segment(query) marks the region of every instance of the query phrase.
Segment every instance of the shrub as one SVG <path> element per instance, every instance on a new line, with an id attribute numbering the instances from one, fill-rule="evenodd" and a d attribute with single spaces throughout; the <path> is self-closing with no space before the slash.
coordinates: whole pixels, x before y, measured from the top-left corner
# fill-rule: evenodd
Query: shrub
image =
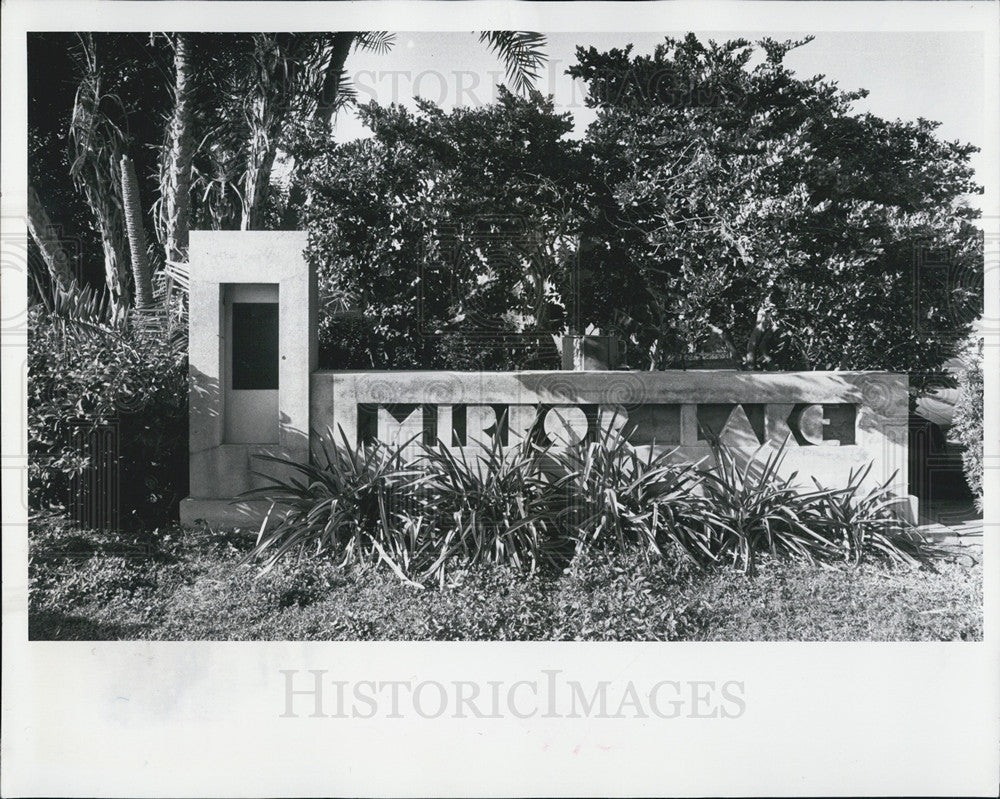
<path id="1" fill-rule="evenodd" d="M 599 441 L 582 447 L 570 448 L 555 457 L 566 480 L 570 497 L 565 522 L 568 535 L 575 539 L 577 554 L 598 550 L 622 550 L 636 543 L 650 553 L 662 554 L 664 544 L 677 543 L 695 562 L 704 554 L 695 521 L 703 512 L 703 500 L 694 490 L 700 479 L 693 466 L 671 463 L 673 452 L 663 451 L 654 457 L 652 447 L 644 458 L 613 425 L 609 425 Z"/>
<path id="2" fill-rule="evenodd" d="M 902 520 L 894 510 L 900 501 L 889 488 L 893 478 L 881 485 L 871 488 L 866 494 L 862 487 L 872 468 L 870 463 L 866 468 L 851 471 L 847 484 L 843 489 L 825 492 L 817 481 L 817 486 L 822 491 L 817 496 L 819 527 L 834 546 L 839 542 L 843 549 L 843 558 L 857 564 L 868 554 L 883 558 L 903 565 L 914 566 L 938 551 L 922 537 L 916 529 Z"/>
<path id="3" fill-rule="evenodd" d="M 573 258 L 567 238 L 585 164 L 578 145 L 564 136 L 573 125 L 539 94 L 523 99 L 502 90 L 495 105 L 446 113 L 422 100 L 416 113 L 369 104 L 358 109 L 374 134 L 368 141 L 338 144 L 328 141 L 313 149 L 305 172 L 312 199 L 302 219 L 310 234 L 306 257 L 316 266 L 322 292 L 364 313 L 368 327 L 358 339 L 361 359 L 378 368 L 504 369 L 528 359 L 520 344 L 526 331 L 540 333 L 561 327 L 563 283 L 571 282 Z M 327 363 L 357 359 L 321 331 L 320 360 Z M 545 295 L 535 297 L 544 283 Z"/>
<path id="4" fill-rule="evenodd" d="M 709 507 L 705 514 L 706 547 L 714 559 L 725 559 L 747 571 L 753 571 L 755 557 L 761 552 L 803 558 L 811 561 L 828 559 L 833 553 L 830 540 L 820 532 L 819 502 L 830 493 L 823 490 L 804 492 L 795 484 L 796 474 L 781 478 L 778 473 L 785 453 L 784 445 L 759 461 L 757 452 L 741 467 L 734 452 L 718 442 L 712 444 L 715 467 L 706 471 L 704 485 Z"/>
<path id="5" fill-rule="evenodd" d="M 353 448 L 342 434 L 339 443 L 329 430 L 321 439 L 317 465 L 292 464 L 280 458 L 264 457 L 306 478 L 270 479 L 270 483 L 247 494 L 271 499 L 276 521 L 264 518 L 257 544 L 246 560 L 262 560 L 268 570 L 288 552 L 332 555 L 346 563 L 385 563 L 406 582 L 433 579 L 443 583 L 450 562 L 510 564 L 533 571 L 541 565 L 552 566 L 569 553 L 556 527 L 562 508 L 561 482 L 547 479 L 541 470 L 541 452 L 527 439 L 518 447 L 485 446 L 481 457 L 467 458 L 443 448 L 423 448 L 417 460 L 403 461 L 407 444 L 391 446 L 377 442 Z"/>
<path id="6" fill-rule="evenodd" d="M 336 316 L 330 309 L 323 307 L 319 316 L 318 327 L 318 349 L 319 369 L 370 369 L 374 367 L 370 354 L 376 349 L 370 340 L 373 336 L 370 323 L 361 316 Z"/>
<path id="7" fill-rule="evenodd" d="M 984 340 L 980 337 L 974 345 L 968 348 L 963 359 L 963 367 L 958 379 L 959 392 L 955 410 L 954 429 L 965 448 L 962 455 L 965 477 L 981 512 L 983 508 L 983 453 L 984 435 L 983 431 L 984 395 L 982 363 L 984 352 Z"/>
<path id="8" fill-rule="evenodd" d="M 404 542 L 414 538 L 397 523 L 390 523 L 392 503 L 400 501 L 408 486 L 405 478 L 415 478 L 419 472 L 404 469 L 401 447 L 393 447 L 377 442 L 353 448 L 341 431 L 342 443 L 337 442 L 329 429 L 322 438 L 315 464 L 300 464 L 271 456 L 258 456 L 262 461 L 277 463 L 300 476 L 283 479 L 257 473 L 271 482 L 264 486 L 247 492 L 247 496 L 268 498 L 273 504 L 262 524 L 256 546 L 246 559 L 264 558 L 266 570 L 272 568 L 287 553 L 322 555 L 336 555 L 346 563 L 355 559 L 385 561 L 402 577 L 404 572 L 390 554 L 406 552 Z M 279 510 L 277 522 L 269 528 L 271 514 Z"/>
<path id="9" fill-rule="evenodd" d="M 712 443 L 715 466 L 705 472 L 704 485 L 708 508 L 704 513 L 706 548 L 714 559 L 724 559 L 748 572 L 753 571 L 755 558 L 761 553 L 815 562 L 828 562 L 851 558 L 856 564 L 869 555 L 915 566 L 929 561 L 939 551 L 892 510 L 898 501 L 889 488 L 892 478 L 883 485 L 865 490 L 865 481 L 872 467 L 850 472 L 846 486 L 830 489 L 814 481 L 817 490 L 806 491 L 797 482 L 797 472 L 782 478 L 779 473 L 787 442 L 761 458 L 763 447 L 740 467 L 735 452 L 717 442 Z"/>
<path id="10" fill-rule="evenodd" d="M 426 520 L 436 540 L 434 544 L 435 560 L 424 572 L 424 576 L 444 579 L 446 563 L 453 557 L 470 564 L 508 564 L 534 572 L 540 567 L 557 567 L 568 560 L 572 550 L 560 524 L 566 508 L 574 499 L 569 482 L 572 476 L 546 474 L 546 450 L 533 442 L 533 433 L 529 433 L 517 445 L 503 448 L 496 436 L 490 444 L 482 443 L 480 452 L 470 457 L 462 450 L 454 452 L 440 443 L 434 448 L 426 448 L 418 464 L 426 470 L 419 495 L 421 502 L 419 520 Z"/>
<path id="11" fill-rule="evenodd" d="M 116 426 L 119 450 L 118 464 L 122 521 L 124 526 L 155 525 L 176 517 L 177 502 L 187 493 L 187 360 L 164 338 L 135 332 L 125 333 L 82 325 L 66 325 L 37 306 L 28 311 L 31 331 L 28 347 L 29 505 L 33 512 L 66 508 L 73 479 L 83 476 L 92 464 L 73 439 L 78 435 L 86 436 L 104 425 Z"/>

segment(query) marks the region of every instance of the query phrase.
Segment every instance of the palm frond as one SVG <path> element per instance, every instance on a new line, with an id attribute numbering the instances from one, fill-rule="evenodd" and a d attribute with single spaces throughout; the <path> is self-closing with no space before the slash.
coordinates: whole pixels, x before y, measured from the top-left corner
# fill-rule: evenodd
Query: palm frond
<path id="1" fill-rule="evenodd" d="M 478 34 L 480 42 L 486 44 L 504 63 L 507 77 L 517 92 L 527 94 L 533 86 L 533 82 L 538 78 L 540 69 L 545 62 L 546 58 L 544 49 L 547 43 L 546 37 L 542 33 L 522 31 L 483 31 Z"/>
<path id="2" fill-rule="evenodd" d="M 124 105 L 119 97 L 104 92 L 101 71 L 93 38 L 90 34 L 78 34 L 78 46 L 74 52 L 79 75 L 70 122 L 68 140 L 71 179 L 78 190 L 84 195 L 100 234 L 105 257 L 105 276 L 111 303 L 116 309 L 128 307 L 130 301 L 123 201 L 121 195 L 121 179 L 120 158 L 127 148 L 126 116 Z"/>
<path id="3" fill-rule="evenodd" d="M 392 32 L 384 31 L 365 31 L 357 34 L 354 41 L 354 45 L 355 49 L 362 49 L 369 50 L 378 54 L 383 55 L 389 52 L 395 44 L 396 34 Z"/>

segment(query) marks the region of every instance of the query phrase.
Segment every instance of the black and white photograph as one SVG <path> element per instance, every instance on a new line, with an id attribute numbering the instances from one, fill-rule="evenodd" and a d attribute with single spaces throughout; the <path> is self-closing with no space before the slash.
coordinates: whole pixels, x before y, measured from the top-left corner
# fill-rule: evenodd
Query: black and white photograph
<path id="1" fill-rule="evenodd" d="M 4 630 L 4 796 L 651 795 L 995 795 L 1000 779 L 996 552 L 1000 322 L 997 2 L 510 3 L 10 2 L 4 4 L 3 124 Z"/>

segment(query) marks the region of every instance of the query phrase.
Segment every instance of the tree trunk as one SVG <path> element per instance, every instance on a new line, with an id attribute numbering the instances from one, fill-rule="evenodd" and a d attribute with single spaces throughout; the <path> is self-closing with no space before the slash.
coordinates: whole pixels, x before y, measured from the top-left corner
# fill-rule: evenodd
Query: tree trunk
<path id="1" fill-rule="evenodd" d="M 52 282 L 62 290 L 68 290 L 74 281 L 74 277 L 70 268 L 68 257 L 41 201 L 33 187 L 28 186 L 28 229 L 40 250 Z"/>
<path id="2" fill-rule="evenodd" d="M 244 185 L 244 197 L 241 230 L 257 230 L 263 228 L 266 203 L 270 186 L 270 177 L 276 154 L 277 125 L 269 121 L 263 124 L 254 134 L 254 139 L 251 143 Z M 263 100 L 261 112 L 262 116 L 269 116 L 268 101 Z"/>
<path id="3" fill-rule="evenodd" d="M 329 129 L 332 124 L 332 118 L 338 104 L 340 87 L 346 60 L 357 34 L 353 32 L 339 32 L 334 34 L 331 57 L 325 76 L 321 92 L 313 117 Z"/>
<path id="4" fill-rule="evenodd" d="M 188 33 L 178 33 L 175 38 L 174 67 L 174 106 L 170 122 L 165 184 L 161 189 L 165 217 L 165 251 L 168 260 L 182 262 L 187 261 L 190 221 L 190 193 L 194 148 L 193 127 L 193 101 L 191 95 L 191 46 Z"/>
<path id="5" fill-rule="evenodd" d="M 260 80 L 247 106 L 247 118 L 251 138 L 247 143 L 246 169 L 242 183 L 242 207 L 241 230 L 262 229 L 270 184 L 270 175 L 277 152 L 278 140 L 297 75 L 296 48 L 300 41 L 295 34 L 255 34 L 255 58 Z"/>
<path id="6" fill-rule="evenodd" d="M 123 309 L 131 306 L 131 289 L 128 279 L 126 243 L 122 234 L 124 228 L 121 208 L 117 201 L 117 195 L 120 188 L 113 183 L 105 184 L 96 174 L 92 174 L 84 180 L 84 192 L 95 219 L 100 236 L 105 263 L 105 281 L 109 293 L 111 305 L 116 315 Z"/>
<path id="7" fill-rule="evenodd" d="M 706 327 L 718 336 L 725 346 L 734 362 L 738 365 L 743 363 L 740 352 L 730 336 L 720 327 L 711 323 L 707 323 Z"/>
<path id="8" fill-rule="evenodd" d="M 757 370 L 764 362 L 767 355 L 767 347 L 773 322 L 774 305 L 768 297 L 757 310 L 755 325 L 748 338 L 744 364 L 751 370 Z"/>
<path id="9" fill-rule="evenodd" d="M 111 300 L 111 304 L 116 314 L 131 304 L 131 293 L 126 274 L 124 250 L 120 236 L 113 232 L 114 223 L 104 213 L 98 206 L 92 206 L 95 214 L 98 218 L 98 226 L 101 233 L 102 247 L 105 258 L 105 279 Z"/>
<path id="10" fill-rule="evenodd" d="M 134 166 L 130 158 L 124 154 L 121 159 L 121 174 L 123 203 L 131 257 L 136 296 L 136 308 L 147 309 L 153 305 L 153 296 L 150 271 L 147 253 L 147 246 L 137 182 Z"/>

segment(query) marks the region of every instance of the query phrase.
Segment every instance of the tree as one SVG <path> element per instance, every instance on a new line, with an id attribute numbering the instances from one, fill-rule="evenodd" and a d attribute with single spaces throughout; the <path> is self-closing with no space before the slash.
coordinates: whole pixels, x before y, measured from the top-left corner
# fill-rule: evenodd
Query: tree
<path id="1" fill-rule="evenodd" d="M 981 270 L 982 243 L 964 196 L 978 191 L 968 159 L 976 147 L 937 139 L 933 121 L 891 122 L 852 111 L 852 103 L 866 92 L 844 92 L 821 76 L 801 80 L 783 65 L 785 54 L 811 40 L 703 43 L 692 34 L 681 40 L 669 38 L 650 56 L 631 56 L 631 48 L 603 53 L 577 48 L 577 63 L 567 71 L 588 83 L 588 105 L 599 110 L 586 142 L 595 177 L 592 212 L 583 234 L 602 243 L 580 255 L 593 304 L 647 355 L 649 367 L 683 365 L 714 337 L 722 341 L 740 368 L 889 369 L 927 373 L 938 370 L 974 317 L 981 298 L 981 282 L 954 280 Z M 947 260 L 952 278 L 929 280 L 913 268 L 921 251 Z M 750 66 L 758 47 L 765 58 Z"/>
<path id="2" fill-rule="evenodd" d="M 33 186 L 28 185 L 27 222 L 31 238 L 38 246 L 52 284 L 63 290 L 68 290 L 74 281 L 69 262 L 69 258 L 51 221 Z"/>
<path id="3" fill-rule="evenodd" d="M 308 256 L 316 262 L 326 294 L 340 298 L 364 316 L 372 331 L 351 366 L 517 366 L 537 350 L 537 340 L 562 329 L 567 320 L 567 296 L 575 265 L 578 188 L 587 171 L 578 144 L 566 138 L 573 125 L 569 114 L 555 114 L 552 102 L 535 93 L 524 99 L 502 89 L 496 105 L 445 112 L 432 103 L 420 101 L 417 112 L 369 104 L 358 109 L 374 137 L 361 141 L 326 146 L 305 165 L 313 201 L 306 214 L 311 243 Z M 335 336 L 324 330 L 326 342 Z"/>
<path id="4" fill-rule="evenodd" d="M 70 173 L 76 187 L 84 194 L 94 215 L 104 253 L 105 279 L 112 307 L 117 312 L 129 307 L 131 298 L 125 250 L 125 233 L 122 204 L 119 187 L 121 183 L 120 160 L 126 145 L 126 111 L 120 98 L 103 90 L 103 78 L 93 37 L 89 34 L 80 34 L 79 61 L 82 74 L 74 104 L 70 126 L 70 141 L 74 152 Z"/>
<path id="5" fill-rule="evenodd" d="M 28 35 L 28 106 L 29 180 L 36 193 L 38 211 L 45 211 L 77 284 L 105 290 L 117 298 L 118 312 L 126 306 L 121 296 L 131 297 L 131 280 L 121 203 L 120 156 L 127 151 L 134 157 L 144 208 L 155 198 L 156 150 L 145 145 L 161 135 L 164 93 L 161 89 L 164 64 L 161 48 L 148 35 L 108 34 L 41 33 Z M 32 267 L 46 261 L 33 234 L 29 244 Z"/>
<path id="6" fill-rule="evenodd" d="M 962 367 L 958 380 L 958 398 L 955 410 L 954 429 L 963 445 L 962 457 L 965 477 L 979 510 L 983 511 L 984 427 L 984 389 L 983 374 L 984 338 L 975 336 L 962 353 Z"/>
<path id="7" fill-rule="evenodd" d="M 323 70 L 324 77 L 318 101 L 312 105 L 312 113 L 292 127 L 286 140 L 287 160 L 292 165 L 290 187 L 281 218 L 281 226 L 286 229 L 296 227 L 302 207 L 307 200 L 306 175 L 301 167 L 322 147 L 331 134 L 334 114 L 340 108 L 355 101 L 354 89 L 343 68 L 350 52 L 363 48 L 385 54 L 394 45 L 394 35 L 386 32 L 338 32 L 330 41 Z M 545 61 L 544 48 L 546 40 L 542 34 L 522 31 L 484 31 L 479 33 L 479 41 L 491 49 L 504 63 L 506 75 L 517 93 L 528 93 L 541 65 Z"/>
<path id="8" fill-rule="evenodd" d="M 195 147 L 194 137 L 193 58 L 190 33 L 176 33 L 173 39 L 174 61 L 173 107 L 170 118 L 167 147 L 161 158 L 161 198 L 163 213 L 162 223 L 165 252 L 168 260 L 179 262 L 187 260 L 190 218 L 192 166 Z"/>
<path id="9" fill-rule="evenodd" d="M 353 101 L 353 90 L 343 68 L 350 52 L 359 48 L 387 53 L 395 37 L 386 31 L 362 32 L 264 34 L 177 36 L 175 46 L 175 87 L 169 150 L 165 153 L 162 198 L 175 239 L 183 219 L 183 201 L 177 197 L 186 186 L 202 190 L 206 208 L 202 219 L 215 227 L 264 228 L 269 209 L 280 216 L 280 226 L 292 228 L 305 197 L 302 171 L 295 168 L 303 142 L 330 136 L 333 114 L 343 105 Z M 531 32 L 483 32 L 480 38 L 504 60 L 510 80 L 525 91 L 541 62 L 544 37 Z M 187 145 L 194 140 L 199 117 L 188 108 L 187 89 L 192 80 L 206 84 L 214 93 L 209 97 L 201 91 L 204 133 L 201 163 L 187 157 Z M 292 180 L 282 208 L 275 207 L 271 172 L 280 155 Z"/>
<path id="10" fill-rule="evenodd" d="M 32 176 L 55 174 L 62 155 L 54 146 L 53 128 L 63 125 L 65 110 L 56 107 L 65 78 L 57 63 L 66 50 L 73 50 L 78 84 L 70 128 L 71 172 L 93 220 L 76 220 L 96 227 L 105 262 L 105 281 L 116 307 L 127 307 L 130 289 L 122 221 L 120 156 L 129 151 L 136 158 L 140 194 L 147 192 L 143 181 L 152 178 L 152 197 L 141 205 L 152 209 L 160 251 L 153 260 L 184 261 L 190 225 L 215 229 L 250 228 L 279 225 L 282 208 L 272 183 L 275 160 L 283 153 L 293 179 L 283 224 L 292 226 L 304 198 L 301 173 L 295 169 L 295 144 L 307 135 L 329 138 L 332 115 L 341 104 L 354 100 L 343 66 L 352 48 L 387 50 L 393 35 L 383 32 L 332 32 L 328 33 L 228 34 L 82 34 L 75 43 L 63 34 L 32 34 L 29 38 L 29 106 Z M 479 38 L 502 57 L 514 85 L 527 86 L 541 62 L 544 36 L 523 32 L 483 32 Z M 43 212 L 60 191 L 57 180 L 33 179 Z M 61 201 L 48 214 L 59 223 L 66 223 Z M 88 236 L 80 237 L 85 250 L 93 245 Z M 67 203 L 79 217 L 80 211 L 72 199 Z"/>

